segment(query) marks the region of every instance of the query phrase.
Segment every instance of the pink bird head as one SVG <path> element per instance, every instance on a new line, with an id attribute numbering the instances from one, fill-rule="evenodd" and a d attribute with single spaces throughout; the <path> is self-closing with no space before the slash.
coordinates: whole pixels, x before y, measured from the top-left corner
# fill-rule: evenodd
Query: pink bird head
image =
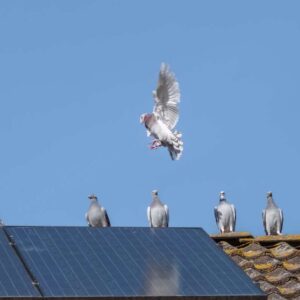
<path id="1" fill-rule="evenodd" d="M 140 118 L 140 123 L 145 123 L 151 118 L 152 114 L 149 114 L 145 113 L 141 115 Z"/>

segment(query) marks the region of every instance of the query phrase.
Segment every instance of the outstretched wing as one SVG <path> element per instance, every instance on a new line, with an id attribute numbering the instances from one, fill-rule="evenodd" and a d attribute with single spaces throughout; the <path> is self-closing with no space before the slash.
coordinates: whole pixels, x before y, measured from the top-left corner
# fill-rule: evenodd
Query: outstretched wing
<path id="1" fill-rule="evenodd" d="M 169 68 L 166 64 L 162 63 L 160 69 L 158 85 L 156 91 L 153 92 L 155 102 L 154 111 L 159 117 L 169 128 L 171 131 L 175 127 L 178 121 L 179 117 L 179 110 L 177 106 L 180 101 L 180 94 L 179 85 L 176 79 L 174 73 L 170 72 Z"/>

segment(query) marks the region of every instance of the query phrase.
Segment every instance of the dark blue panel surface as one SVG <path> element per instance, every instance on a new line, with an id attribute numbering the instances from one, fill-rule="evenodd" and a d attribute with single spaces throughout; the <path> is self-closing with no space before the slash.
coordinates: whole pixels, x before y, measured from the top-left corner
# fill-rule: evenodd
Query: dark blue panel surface
<path id="1" fill-rule="evenodd" d="M 144 228 L 121 228 L 115 227 L 107 228 L 69 227 L 8 227 L 9 233 L 13 235 L 19 250 L 31 271 L 40 284 L 40 288 L 45 296 L 75 296 L 79 297 L 90 296 L 156 296 L 160 295 L 204 296 L 237 295 L 262 296 L 263 294 L 251 281 L 248 277 L 208 236 L 201 228 L 164 228 L 160 229 Z"/>
<path id="2" fill-rule="evenodd" d="M 4 232 L 3 228 L 0 228 L 0 297 L 26 297 L 33 296 L 38 297 L 39 293 L 32 284 L 31 280 L 29 276 L 23 266 L 21 262 L 10 245 L 8 240 Z"/>

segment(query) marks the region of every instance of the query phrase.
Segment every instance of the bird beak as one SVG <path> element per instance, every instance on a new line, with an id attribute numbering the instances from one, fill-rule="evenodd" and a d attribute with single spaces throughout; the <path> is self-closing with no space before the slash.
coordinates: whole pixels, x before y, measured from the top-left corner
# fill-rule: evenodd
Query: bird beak
<path id="1" fill-rule="evenodd" d="M 140 122 L 141 124 L 145 122 L 145 115 L 147 114 L 142 114 L 140 117 Z"/>

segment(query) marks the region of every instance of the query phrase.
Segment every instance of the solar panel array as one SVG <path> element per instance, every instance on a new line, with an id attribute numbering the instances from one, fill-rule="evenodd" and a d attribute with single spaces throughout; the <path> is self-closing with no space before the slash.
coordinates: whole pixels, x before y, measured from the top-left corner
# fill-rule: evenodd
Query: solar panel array
<path id="1" fill-rule="evenodd" d="M 106 228 L 71 227 L 6 227 L 6 231 L 13 236 L 17 247 L 26 264 L 38 282 L 42 293 L 46 297 L 86 297 L 105 296 L 109 297 L 156 296 L 249 296 L 261 298 L 265 296 L 260 289 L 254 285 L 248 277 L 209 237 L 201 228 L 164 228 L 160 229 L 144 228 L 120 228 L 116 227 Z"/>
<path id="2" fill-rule="evenodd" d="M 4 230 L 0 227 L 0 297 L 37 297 L 40 295 L 36 288 L 33 285 L 30 277 L 24 268 L 21 262 L 18 257 L 17 257 L 13 248 L 9 243 L 9 241 L 5 234 Z"/>

